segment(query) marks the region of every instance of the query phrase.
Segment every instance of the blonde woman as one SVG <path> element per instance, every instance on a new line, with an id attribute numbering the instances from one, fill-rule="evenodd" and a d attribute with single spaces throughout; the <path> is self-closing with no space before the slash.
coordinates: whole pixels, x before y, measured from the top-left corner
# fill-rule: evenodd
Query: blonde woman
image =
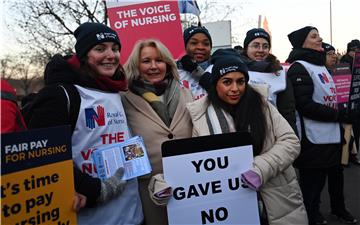
<path id="1" fill-rule="evenodd" d="M 125 110 L 129 125 L 134 135 L 141 135 L 144 139 L 152 167 L 152 175 L 140 177 L 139 184 L 146 225 L 154 224 L 159 225 L 168 223 L 166 209 L 164 206 L 159 206 L 153 203 L 150 198 L 148 188 L 151 176 L 163 172 L 162 164 L 161 145 L 164 141 L 174 139 L 191 137 L 192 131 L 192 123 L 188 112 L 186 109 L 186 103 L 191 102 L 192 98 L 190 91 L 180 86 L 179 80 L 179 76 L 176 65 L 168 49 L 160 42 L 156 40 L 149 39 L 139 41 L 135 46 L 125 65 L 126 74 L 128 79 L 129 89 L 122 97 Z"/>

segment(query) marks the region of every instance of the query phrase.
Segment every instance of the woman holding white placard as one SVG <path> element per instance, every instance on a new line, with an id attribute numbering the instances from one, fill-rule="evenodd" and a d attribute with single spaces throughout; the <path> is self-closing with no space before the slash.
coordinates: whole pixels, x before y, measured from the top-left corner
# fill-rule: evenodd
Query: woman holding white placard
<path id="1" fill-rule="evenodd" d="M 193 122 L 193 136 L 200 136 L 248 130 L 253 140 L 254 159 L 253 167 L 241 174 L 241 178 L 245 185 L 258 192 L 259 196 L 260 215 L 262 224 L 307 224 L 307 217 L 300 189 L 292 163 L 300 152 L 299 140 L 290 126 L 273 105 L 264 101 L 263 97 L 248 84 L 249 78 L 247 65 L 235 54 L 229 54 L 229 52 L 219 50 L 213 54 L 213 66 L 211 74 L 205 77 L 209 80 L 208 96 L 189 104 L 188 108 Z"/>

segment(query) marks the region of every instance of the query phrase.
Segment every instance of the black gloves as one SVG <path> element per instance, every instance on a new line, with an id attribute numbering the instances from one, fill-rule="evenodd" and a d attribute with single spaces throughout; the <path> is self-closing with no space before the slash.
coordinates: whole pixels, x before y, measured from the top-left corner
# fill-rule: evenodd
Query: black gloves
<path id="1" fill-rule="evenodd" d="M 352 111 L 349 112 L 347 109 L 343 109 L 338 111 L 338 121 L 343 123 L 347 123 L 350 124 L 355 123 L 355 122 L 360 120 L 360 112 Z"/>
<path id="2" fill-rule="evenodd" d="M 192 61 L 191 57 L 188 55 L 184 55 L 180 60 L 180 61 L 182 65 L 183 69 L 191 73 L 192 72 L 198 67 L 197 63 Z"/>

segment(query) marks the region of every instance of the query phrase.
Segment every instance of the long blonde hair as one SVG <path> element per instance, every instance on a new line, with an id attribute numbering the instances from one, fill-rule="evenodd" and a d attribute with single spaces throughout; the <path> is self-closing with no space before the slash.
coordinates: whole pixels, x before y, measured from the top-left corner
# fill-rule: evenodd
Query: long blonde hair
<path id="1" fill-rule="evenodd" d="M 166 74 L 168 74 L 172 75 L 173 79 L 178 81 L 179 80 L 179 76 L 176 64 L 172 56 L 172 55 L 165 45 L 160 42 L 160 41 L 153 39 L 148 39 L 144 40 L 139 40 L 135 45 L 129 57 L 124 65 L 125 70 L 129 86 L 131 86 L 133 81 L 139 79 L 140 75 L 139 67 L 140 61 L 141 50 L 145 47 L 154 47 L 158 51 L 161 58 L 166 64 L 167 66 Z"/>

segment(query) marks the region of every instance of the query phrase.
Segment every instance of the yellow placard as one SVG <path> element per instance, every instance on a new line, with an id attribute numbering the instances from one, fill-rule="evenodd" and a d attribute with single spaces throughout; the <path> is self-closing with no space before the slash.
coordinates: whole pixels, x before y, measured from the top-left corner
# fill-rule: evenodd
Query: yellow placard
<path id="1" fill-rule="evenodd" d="M 60 225 L 72 225 L 77 223 L 76 218 L 76 214 L 72 208 L 74 197 L 73 170 L 73 160 L 67 160 L 59 162 L 3 175 L 1 182 L 1 193 L 2 207 L 1 224 L 12 225 L 34 225 L 43 224 L 49 225 L 53 224 Z"/>

